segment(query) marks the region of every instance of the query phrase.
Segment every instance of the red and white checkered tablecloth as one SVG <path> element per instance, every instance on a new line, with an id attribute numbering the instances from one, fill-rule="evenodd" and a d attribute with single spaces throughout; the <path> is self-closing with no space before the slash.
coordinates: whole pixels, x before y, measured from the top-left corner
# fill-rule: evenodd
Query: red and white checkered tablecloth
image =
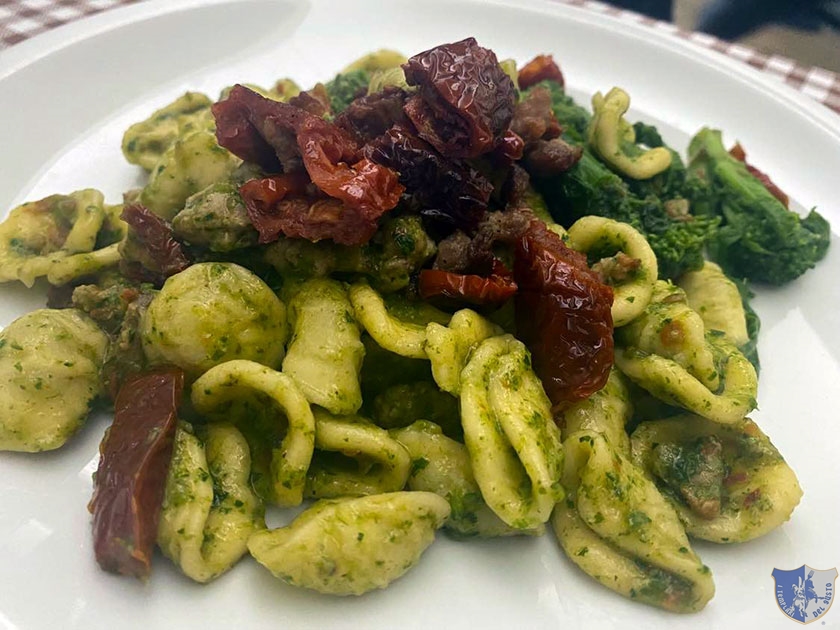
<path id="1" fill-rule="evenodd" d="M 554 0 L 645 25 L 689 39 L 701 45 L 742 61 L 785 82 L 801 92 L 840 113 L 840 74 L 817 67 L 805 67 L 788 58 L 776 55 L 765 55 L 755 50 L 738 44 L 726 42 L 702 33 L 682 31 L 673 24 L 659 21 L 594 0 Z M 0 50 L 63 24 L 119 6 L 137 3 L 143 0 L 0 0 Z"/>

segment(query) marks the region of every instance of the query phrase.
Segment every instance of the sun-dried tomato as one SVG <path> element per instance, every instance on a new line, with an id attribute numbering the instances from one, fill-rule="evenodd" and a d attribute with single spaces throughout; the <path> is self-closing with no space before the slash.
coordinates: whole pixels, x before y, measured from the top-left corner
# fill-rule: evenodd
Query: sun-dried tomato
<path id="1" fill-rule="evenodd" d="M 406 102 L 405 111 L 416 127 L 419 135 L 446 157 L 473 158 L 493 150 L 501 142 L 513 116 L 515 101 L 515 86 L 510 78 L 499 65 L 495 54 L 490 50 L 479 46 L 473 37 L 458 42 L 441 45 L 411 57 L 403 67 L 408 85 L 419 86 L 419 93 Z"/>
<path id="2" fill-rule="evenodd" d="M 357 211 L 348 207 L 339 200 L 331 197 L 289 196 L 278 203 L 275 208 L 275 213 L 283 234 L 291 238 L 302 238 L 315 242 L 326 238 L 343 245 L 360 245 L 368 242 L 378 229 L 377 223 L 367 219 Z"/>
<path id="3" fill-rule="evenodd" d="M 524 153 L 525 143 L 521 137 L 511 130 L 507 130 L 503 135 L 493 154 L 501 161 L 507 165 L 515 161 L 521 159 Z"/>
<path id="4" fill-rule="evenodd" d="M 415 135 L 406 127 L 396 125 L 376 140 L 365 147 L 365 153 L 372 161 L 389 166 L 399 172 L 399 181 L 413 197 L 421 215 L 428 221 L 437 232 L 448 233 L 457 228 L 472 232 L 484 215 L 494 186 L 482 175 L 465 163 L 444 158 L 431 145 Z"/>
<path id="5" fill-rule="evenodd" d="M 730 155 L 739 161 L 743 162 L 749 172 L 761 182 L 768 191 L 789 209 L 789 196 L 777 186 L 767 174 L 747 162 L 745 151 L 740 143 L 736 143 L 730 151 Z"/>
<path id="6" fill-rule="evenodd" d="M 215 119 L 217 143 L 247 162 L 257 164 L 268 173 L 275 173 L 281 171 L 281 164 L 274 146 L 267 141 L 260 131 L 251 121 L 251 104 L 246 96 L 252 91 L 244 89 L 238 90 L 236 85 L 227 98 L 212 105 L 211 110 Z"/>
<path id="7" fill-rule="evenodd" d="M 314 87 L 309 90 L 301 92 L 287 101 L 291 105 L 303 109 L 312 114 L 321 117 L 331 114 L 330 101 L 326 88 L 323 83 L 317 83 Z"/>
<path id="8" fill-rule="evenodd" d="M 260 179 L 253 179 L 240 186 L 239 191 L 245 205 L 250 220 L 259 233 L 258 242 L 262 244 L 273 242 L 283 233 L 283 223 L 277 211 L 277 204 L 290 193 L 299 194 L 303 193 L 310 181 L 305 173 L 299 172 L 290 174 L 283 174 Z"/>
<path id="9" fill-rule="evenodd" d="M 517 245 L 514 270 L 514 277 L 519 287 L 515 300 L 517 334 L 531 351 L 534 369 L 542 381 L 549 399 L 556 408 L 585 398 L 601 388 L 606 383 L 614 357 L 611 309 L 614 293 L 587 265 L 585 255 L 568 248 L 559 236 L 548 229 L 542 221 L 534 220 Z"/>
<path id="10" fill-rule="evenodd" d="M 524 90 L 544 80 L 552 80 L 564 87 L 564 78 L 562 72 L 551 55 L 539 55 L 519 69 L 518 78 L 518 86 L 520 90 Z"/>
<path id="11" fill-rule="evenodd" d="M 332 228 L 336 236 L 323 236 L 343 243 L 362 244 L 361 234 L 373 234 L 379 216 L 396 206 L 404 189 L 398 180 L 397 173 L 387 166 L 375 163 L 362 156 L 357 142 L 352 136 L 332 123 L 301 109 L 288 104 L 272 101 L 238 84 L 231 91 L 226 103 L 234 103 L 214 110 L 217 120 L 217 137 L 221 145 L 247 160 L 246 156 L 261 155 L 261 144 L 267 144 L 274 149 L 277 160 L 287 174 L 296 171 L 301 160 L 313 184 L 324 193 L 342 202 L 343 206 L 331 203 L 331 208 L 343 207 L 344 211 L 333 215 Z M 255 146 L 243 146 L 238 134 Z M 305 222 L 308 215 L 300 215 L 297 222 Z"/>
<path id="12" fill-rule="evenodd" d="M 146 374 L 132 378 L 121 387 L 115 402 L 114 420 L 100 446 L 100 459 L 89 509 L 93 515 L 94 549 L 97 561 L 104 570 L 144 578 L 149 576 L 163 496 L 172 453 L 179 406 L 184 384 L 184 373 L 177 369 L 169 369 Z"/>
<path id="13" fill-rule="evenodd" d="M 496 258 L 492 274 L 487 277 L 471 274 L 461 274 L 435 269 L 425 269 L 420 272 L 418 278 L 418 290 L 421 297 L 434 302 L 443 298 L 460 306 L 466 304 L 493 308 L 501 306 L 516 294 L 517 286 L 509 270 Z"/>
<path id="14" fill-rule="evenodd" d="M 350 134 L 361 144 L 369 143 L 386 132 L 396 124 L 404 126 L 410 124 L 403 110 L 404 105 L 408 95 L 403 89 L 393 86 L 388 86 L 381 91 L 356 99 L 350 103 L 346 109 L 336 116 L 334 121 L 337 126 Z"/>
<path id="15" fill-rule="evenodd" d="M 151 282 L 159 286 L 164 282 L 166 278 L 187 268 L 191 263 L 180 242 L 176 240 L 169 224 L 144 206 L 136 203 L 125 205 L 120 217 L 128 224 L 128 234 L 121 247 L 120 271 L 128 278 L 142 282 Z"/>
<path id="16" fill-rule="evenodd" d="M 357 155 L 348 135 L 333 125 L 316 117 L 307 121 L 298 132 L 297 139 L 306 169 L 315 185 L 326 194 L 342 201 L 348 206 L 369 215 L 374 220 L 384 212 L 396 206 L 404 189 L 400 183 L 397 173 L 389 167 L 375 163 L 364 157 L 352 163 L 347 162 Z"/>

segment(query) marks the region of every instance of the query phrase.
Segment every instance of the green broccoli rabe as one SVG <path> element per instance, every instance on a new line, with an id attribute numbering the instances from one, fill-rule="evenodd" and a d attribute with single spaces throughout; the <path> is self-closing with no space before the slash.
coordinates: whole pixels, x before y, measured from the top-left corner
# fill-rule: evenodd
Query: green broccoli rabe
<path id="1" fill-rule="evenodd" d="M 804 218 L 789 210 L 764 187 L 761 182 L 748 171 L 744 163 L 732 157 L 724 147 L 720 131 L 704 128 L 692 140 L 689 146 L 689 175 L 710 185 L 714 195 L 706 210 L 722 218 L 722 226 L 708 244 L 709 255 L 731 276 L 778 285 L 791 281 L 815 265 L 826 253 L 830 240 L 830 225 L 820 214 L 813 210 Z"/>
<path id="2" fill-rule="evenodd" d="M 343 111 L 354 99 L 367 93 L 370 80 L 370 73 L 363 69 L 358 69 L 345 72 L 339 74 L 325 85 L 330 102 L 331 112 L 334 115 Z"/>
<path id="3" fill-rule="evenodd" d="M 657 257 L 660 278 L 675 278 L 686 271 L 698 269 L 702 266 L 704 245 L 718 223 L 718 219 L 713 217 L 695 217 L 688 212 L 688 202 L 678 199 L 664 201 L 652 195 L 642 198 L 633 194 L 623 180 L 604 165 L 589 151 L 585 150 L 581 159 L 571 170 L 560 177 L 544 180 L 534 179 L 535 186 L 545 196 L 553 215 L 558 222 L 567 227 L 582 215 L 594 214 L 631 224 L 646 237 Z"/>
<path id="4" fill-rule="evenodd" d="M 698 194 L 706 190 L 686 182 L 684 163 L 674 151 L 671 168 L 648 180 L 631 182 L 612 171 L 586 148 L 581 159 L 570 171 L 559 177 L 533 180 L 534 186 L 545 198 L 555 220 L 567 227 L 579 217 L 589 214 L 595 214 L 631 224 L 645 235 L 657 256 L 660 278 L 674 278 L 686 271 L 702 267 L 704 244 L 717 225 L 718 219 L 693 216 L 689 211 L 688 193 L 697 188 Z M 552 96 L 552 109 L 563 130 L 564 140 L 574 144 L 585 144 L 590 116 L 588 111 L 574 102 L 555 81 L 544 81 L 538 84 L 549 89 Z M 665 146 L 656 129 L 646 125 L 636 125 L 636 141 L 650 147 Z"/>
<path id="5" fill-rule="evenodd" d="M 760 362 L 758 352 L 758 340 L 761 324 L 760 319 L 758 315 L 751 305 L 751 300 L 755 295 L 746 280 L 731 279 L 736 286 L 741 296 L 746 322 L 747 333 L 749 339 L 747 343 L 738 348 L 755 367 L 757 374 L 760 370 Z"/>

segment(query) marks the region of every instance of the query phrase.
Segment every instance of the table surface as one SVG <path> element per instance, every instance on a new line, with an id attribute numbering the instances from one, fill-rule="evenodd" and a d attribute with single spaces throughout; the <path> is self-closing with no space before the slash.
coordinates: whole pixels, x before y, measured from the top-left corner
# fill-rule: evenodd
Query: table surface
<path id="1" fill-rule="evenodd" d="M 673 24 L 656 20 L 594 0 L 553 0 L 613 16 L 686 38 L 698 44 L 737 59 L 791 86 L 840 114 L 840 75 L 822 68 L 802 66 L 792 59 L 776 55 L 766 55 L 743 45 L 726 42 L 702 33 L 683 31 Z M 143 0 L 0 0 L 0 51 L 39 34 L 73 21 L 120 6 L 134 4 Z"/>

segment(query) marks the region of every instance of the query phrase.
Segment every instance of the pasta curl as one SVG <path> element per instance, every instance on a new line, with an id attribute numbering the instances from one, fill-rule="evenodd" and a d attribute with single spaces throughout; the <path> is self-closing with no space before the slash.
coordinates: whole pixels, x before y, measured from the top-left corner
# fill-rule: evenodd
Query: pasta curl
<path id="1" fill-rule="evenodd" d="M 587 398 L 564 409 L 555 418 L 564 435 L 583 430 L 598 432 L 604 435 L 615 449 L 623 455 L 630 457 L 630 440 L 624 428 L 633 416 L 633 405 L 626 380 L 617 369 L 613 368 L 604 387 Z"/>
<path id="2" fill-rule="evenodd" d="M 108 337 L 95 323 L 80 311 L 73 309 L 41 309 L 23 315 L 0 331 L 0 398 L 4 407 L 0 419 L 0 451 L 39 452 L 58 448 L 80 429 L 87 417 L 91 404 L 104 390 L 100 374 L 109 345 Z"/>
<path id="3" fill-rule="evenodd" d="M 305 495 L 312 498 L 330 498 L 369 495 L 398 491 L 404 487 L 409 475 L 410 457 L 406 449 L 383 429 L 362 418 L 355 416 L 336 418 L 316 408 L 315 414 L 315 450 L 307 476 Z"/>
<path id="4" fill-rule="evenodd" d="M 37 278 L 44 277 L 53 285 L 61 285 L 81 276 L 95 273 L 107 267 L 115 266 L 120 260 L 117 245 L 126 235 L 126 225 L 119 217 L 121 206 L 106 206 L 102 193 L 93 189 L 85 189 L 66 195 L 53 195 L 40 200 L 23 204 L 11 210 L 8 216 L 0 225 L 0 282 L 18 280 L 28 287 L 32 287 Z"/>
<path id="5" fill-rule="evenodd" d="M 630 106 L 630 97 L 623 89 L 614 86 L 605 96 L 598 92 L 592 98 L 593 115 L 588 128 L 588 142 L 591 148 L 608 164 L 618 172 L 630 178 L 639 180 L 648 179 L 666 170 L 671 166 L 672 158 L 671 154 L 664 146 L 644 150 L 635 144 L 636 138 L 634 128 L 623 118 Z"/>
<path id="6" fill-rule="evenodd" d="M 725 427 L 698 416 L 687 414 L 670 419 L 644 422 L 632 434 L 633 461 L 647 472 L 676 509 L 689 534 L 695 537 L 719 543 L 744 542 L 765 535 L 788 520 L 803 494 L 795 474 L 764 433 L 748 418 Z"/>
<path id="7" fill-rule="evenodd" d="M 127 129 L 122 138 L 122 152 L 128 163 L 137 164 L 149 172 L 153 169 L 163 154 L 178 138 L 199 130 L 213 130 L 215 126 L 210 110 L 211 101 L 206 95 L 196 92 L 187 92 L 170 103 L 157 110 L 147 119 L 134 124 Z"/>
<path id="8" fill-rule="evenodd" d="M 283 372 L 291 377 L 310 402 L 321 406 L 336 415 L 355 413 L 363 405 L 359 377 L 365 350 L 360 339 L 361 333 L 353 315 L 353 310 L 344 288 L 338 281 L 323 279 L 313 279 L 303 284 L 289 303 L 288 314 L 292 332 L 292 339 L 283 363 Z"/>
<path id="9" fill-rule="evenodd" d="M 725 337 L 729 342 L 738 347 L 744 346 L 749 340 L 745 313 L 741 296 L 737 286 L 724 273 L 718 264 L 706 260 L 701 270 L 688 272 L 681 276 L 678 283 L 685 293 L 690 307 L 700 315 L 707 330 L 716 330 L 724 333 Z"/>
<path id="10" fill-rule="evenodd" d="M 643 352 L 657 355 L 673 361 L 685 369 L 712 392 L 720 386 L 720 378 L 712 349 L 706 342 L 705 328 L 701 317 L 689 307 L 684 291 L 667 281 L 657 281 L 654 286 L 652 296 L 644 311 L 628 325 L 616 333 L 616 346 L 635 347 Z"/>
<path id="11" fill-rule="evenodd" d="M 427 355 L 424 348 L 426 337 L 426 321 L 422 324 L 399 318 L 390 312 L 384 300 L 376 291 L 366 284 L 355 284 L 349 288 L 349 295 L 357 320 L 370 335 L 382 348 L 408 358 L 425 359 Z"/>
<path id="12" fill-rule="evenodd" d="M 416 564 L 423 552 L 433 542 L 435 532 L 445 522 L 450 510 L 447 501 L 431 492 L 397 492 L 343 500 L 322 500 L 302 513 L 287 527 L 255 533 L 248 542 L 249 551 L 257 561 L 286 583 L 334 595 L 360 595 L 373 589 L 384 588 Z"/>
<path id="13" fill-rule="evenodd" d="M 194 383 L 191 390 L 191 401 L 197 412 L 214 420 L 234 421 L 245 434 L 257 423 L 267 424 L 276 436 L 271 448 L 268 470 L 268 499 L 281 507 L 298 505 L 302 502 L 307 472 L 312 458 L 315 441 L 315 421 L 308 402 L 290 377 L 260 364 L 246 360 L 232 360 L 211 368 Z"/>
<path id="14" fill-rule="evenodd" d="M 424 350 L 430 361 L 434 379 L 440 389 L 457 396 L 461 389 L 460 377 L 470 352 L 475 345 L 487 338 L 502 334 L 501 328 L 469 309 L 463 309 L 456 312 L 447 326 L 432 322 L 426 326 Z"/>
<path id="15" fill-rule="evenodd" d="M 594 255 L 601 259 L 592 267 L 605 277 L 605 281 L 612 286 L 614 294 L 612 309 L 612 319 L 615 327 L 623 326 L 642 314 L 651 300 L 658 275 L 658 268 L 656 256 L 644 236 L 629 224 L 598 216 L 587 216 L 578 220 L 569 228 L 567 243 L 569 247 L 587 254 L 590 258 Z"/>
<path id="16" fill-rule="evenodd" d="M 471 536 L 490 537 L 524 534 L 541 534 L 544 528 L 540 526 L 531 531 L 513 528 L 502 521 L 485 503 L 473 474 L 468 451 L 464 445 L 444 435 L 440 427 L 428 421 L 420 420 L 404 428 L 390 432 L 408 451 L 411 458 L 411 472 L 407 482 L 409 490 L 433 492 L 449 501 L 451 513 L 444 527 L 457 535 L 467 537 Z"/>
<path id="17" fill-rule="evenodd" d="M 716 334 L 708 333 L 707 342 L 714 352 L 717 361 L 723 366 L 721 374 L 722 388 L 719 392 L 711 391 L 686 369 L 674 361 L 655 354 L 647 354 L 635 348 L 622 348 L 616 353 L 615 363 L 622 373 L 660 400 L 683 408 L 721 424 L 737 423 L 756 406 L 757 378 L 754 366 L 733 346 Z"/>
<path id="18" fill-rule="evenodd" d="M 264 506 L 250 488 L 251 459 L 248 444 L 240 432 L 232 426 L 224 424 L 208 425 L 204 444 L 192 431 L 192 427 L 185 424 L 177 429 L 171 464 L 167 478 L 158 529 L 157 542 L 164 554 L 176 563 L 183 573 L 199 583 L 211 581 L 232 567 L 247 551 L 247 542 L 252 533 L 264 527 Z"/>
<path id="19" fill-rule="evenodd" d="M 585 572 L 610 589 L 626 597 L 675 612 L 686 613 L 701 610 L 715 593 L 711 574 L 691 548 L 677 514 L 644 473 L 614 448 L 602 434 L 590 430 L 571 434 L 563 443 L 567 456 L 563 482 L 569 493 L 568 498 L 558 504 L 552 516 L 552 526 L 566 555 Z"/>
<path id="20" fill-rule="evenodd" d="M 476 481 L 487 504 L 509 526 L 519 529 L 533 529 L 546 522 L 555 503 L 565 495 L 559 481 L 563 463 L 563 454 L 559 431 L 552 420 L 550 404 L 539 379 L 531 368 L 530 355 L 523 344 L 509 334 L 485 339 L 476 347 L 461 375 L 461 417 L 465 440 Z"/>

